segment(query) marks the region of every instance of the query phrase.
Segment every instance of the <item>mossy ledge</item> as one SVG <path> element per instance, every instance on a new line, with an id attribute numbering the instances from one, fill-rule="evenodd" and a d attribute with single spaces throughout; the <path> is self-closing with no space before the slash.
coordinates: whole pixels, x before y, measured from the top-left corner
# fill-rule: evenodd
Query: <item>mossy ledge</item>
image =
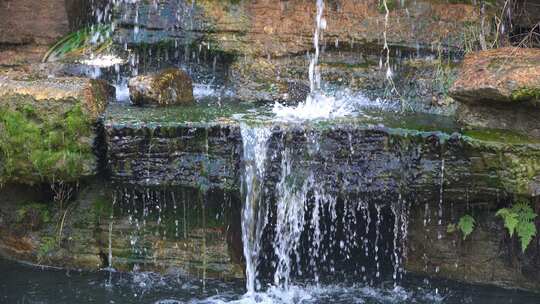
<path id="1" fill-rule="evenodd" d="M 50 80 L 19 80 L 7 79 L 0 88 L 0 184 L 12 183 L 31 184 L 62 182 L 75 182 L 82 178 L 96 174 L 97 161 L 93 148 L 95 135 L 94 126 L 105 107 L 110 93 L 106 85 L 100 81 L 77 79 Z"/>

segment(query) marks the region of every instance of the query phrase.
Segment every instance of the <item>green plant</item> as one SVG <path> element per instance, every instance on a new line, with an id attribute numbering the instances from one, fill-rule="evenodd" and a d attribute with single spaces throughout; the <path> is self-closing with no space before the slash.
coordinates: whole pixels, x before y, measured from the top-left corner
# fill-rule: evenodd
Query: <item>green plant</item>
<path id="1" fill-rule="evenodd" d="M 459 220 L 457 227 L 460 230 L 463 235 L 463 239 L 465 240 L 473 231 L 475 227 L 475 219 L 471 216 L 467 214 L 467 215 L 462 216 Z"/>
<path id="2" fill-rule="evenodd" d="M 505 228 L 507 229 L 512 238 L 515 232 L 519 238 L 521 244 L 521 248 L 524 253 L 525 251 L 537 232 L 536 226 L 533 220 L 538 216 L 529 205 L 527 202 L 520 202 L 515 204 L 510 208 L 504 208 L 497 211 L 496 215 L 501 217 L 503 219 Z"/>
<path id="3" fill-rule="evenodd" d="M 56 248 L 57 243 L 57 239 L 54 237 L 49 236 L 45 236 L 41 238 L 41 240 L 40 245 L 38 249 L 37 256 L 39 261 L 41 261 L 51 252 Z"/>
<path id="4" fill-rule="evenodd" d="M 113 28 L 109 25 L 93 25 L 69 34 L 62 38 L 49 49 L 42 60 L 44 62 L 57 60 L 67 55 L 84 53 L 89 50 L 90 50 L 95 54 L 101 53 L 112 45 L 112 40 L 111 33 Z"/>

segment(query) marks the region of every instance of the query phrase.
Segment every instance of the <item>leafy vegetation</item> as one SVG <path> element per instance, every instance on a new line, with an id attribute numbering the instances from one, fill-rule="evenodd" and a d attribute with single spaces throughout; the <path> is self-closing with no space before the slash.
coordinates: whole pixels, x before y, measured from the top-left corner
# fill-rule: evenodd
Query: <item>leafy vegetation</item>
<path id="1" fill-rule="evenodd" d="M 511 238 L 516 233 L 520 241 L 522 251 L 525 252 L 525 251 L 532 240 L 536 235 L 537 231 L 534 219 L 538 216 L 526 202 L 520 202 L 515 204 L 510 208 L 502 208 L 495 214 L 503 219 L 505 228 L 507 229 Z"/>
<path id="2" fill-rule="evenodd" d="M 77 55 L 88 52 L 89 53 L 98 54 L 109 48 L 112 44 L 112 40 L 111 33 L 112 29 L 110 25 L 93 25 L 72 33 L 62 38 L 48 50 L 42 60 L 43 62 L 52 61 L 71 55 Z"/>
<path id="3" fill-rule="evenodd" d="M 475 219 L 471 216 L 467 214 L 467 215 L 462 216 L 459 220 L 457 227 L 461 232 L 463 234 L 463 238 L 464 240 L 473 232 L 475 225 Z"/>
<path id="4" fill-rule="evenodd" d="M 540 89 L 536 88 L 530 88 L 524 87 L 516 90 L 512 92 L 511 97 L 512 100 L 517 101 L 538 100 L 540 100 Z"/>

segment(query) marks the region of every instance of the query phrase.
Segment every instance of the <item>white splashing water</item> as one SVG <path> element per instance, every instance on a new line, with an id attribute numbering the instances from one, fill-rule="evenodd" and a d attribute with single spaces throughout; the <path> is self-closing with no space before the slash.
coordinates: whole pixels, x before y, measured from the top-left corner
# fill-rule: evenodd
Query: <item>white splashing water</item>
<path id="1" fill-rule="evenodd" d="M 127 62 L 124 59 L 112 54 L 104 54 L 106 55 L 91 56 L 91 58 L 81 60 L 81 63 L 86 65 L 93 66 L 101 68 L 105 68 L 123 64 Z"/>
<path id="2" fill-rule="evenodd" d="M 328 96 L 322 93 L 311 93 L 304 102 L 292 107 L 283 105 L 278 103 L 274 104 L 273 113 L 279 118 L 287 120 L 303 120 L 328 119 L 344 117 L 352 115 L 355 111 L 355 108 L 351 102 L 353 100 L 349 98 L 337 98 L 333 96 Z"/>
<path id="3" fill-rule="evenodd" d="M 309 68 L 310 93 L 304 102 L 302 102 L 296 106 L 285 106 L 278 103 L 274 104 L 273 112 L 278 118 L 282 118 L 290 120 L 304 120 L 337 118 L 352 115 L 355 111 L 350 98 L 337 98 L 333 96 L 325 95 L 321 90 L 321 77 L 319 64 L 320 50 L 320 42 L 323 31 L 326 27 L 326 21 L 323 16 L 325 7 L 324 0 L 317 0 L 316 25 L 313 40 L 313 44 L 315 51 L 310 61 Z"/>

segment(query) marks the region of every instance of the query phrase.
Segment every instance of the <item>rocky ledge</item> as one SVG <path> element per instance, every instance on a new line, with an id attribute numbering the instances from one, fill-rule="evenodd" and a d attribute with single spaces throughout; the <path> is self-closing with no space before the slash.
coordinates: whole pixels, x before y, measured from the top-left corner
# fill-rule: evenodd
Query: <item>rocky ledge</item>
<path id="1" fill-rule="evenodd" d="M 8 71 L 0 75 L 0 152 L 0 179 L 3 183 L 12 182 L 31 184 L 56 181 L 73 182 L 85 177 L 97 174 L 98 159 L 93 149 L 96 136 L 95 127 L 99 117 L 104 110 L 112 93 L 109 86 L 106 82 L 81 78 L 49 78 L 38 75 Z"/>

